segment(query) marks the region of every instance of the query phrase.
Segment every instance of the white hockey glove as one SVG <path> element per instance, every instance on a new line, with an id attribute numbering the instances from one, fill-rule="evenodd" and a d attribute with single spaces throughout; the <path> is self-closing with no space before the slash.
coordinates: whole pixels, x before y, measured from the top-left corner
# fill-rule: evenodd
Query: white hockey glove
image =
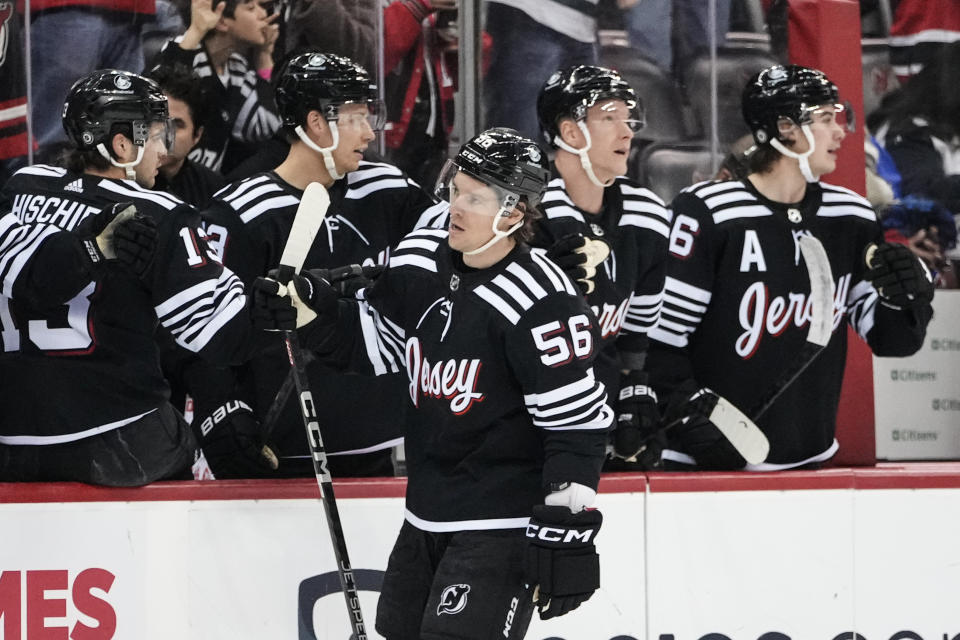
<path id="1" fill-rule="evenodd" d="M 610 250 L 608 245 L 601 240 L 591 239 L 579 234 L 569 234 L 561 238 L 546 251 L 546 256 L 558 265 L 572 281 L 576 284 L 583 294 L 590 294 L 595 288 L 593 280 L 596 274 L 596 268 L 609 256 Z"/>

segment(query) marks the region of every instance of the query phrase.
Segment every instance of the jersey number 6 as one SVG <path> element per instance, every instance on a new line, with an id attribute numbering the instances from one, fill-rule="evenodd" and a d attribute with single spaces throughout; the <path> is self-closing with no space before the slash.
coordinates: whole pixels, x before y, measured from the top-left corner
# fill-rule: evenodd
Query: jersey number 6
<path id="1" fill-rule="evenodd" d="M 580 359 L 589 357 L 593 349 L 593 338 L 590 330 L 591 322 L 585 314 L 579 314 L 568 319 L 566 325 L 559 321 L 553 321 L 531 329 L 536 346 L 542 353 L 540 357 L 542 363 L 553 368 L 570 362 L 574 356 Z"/>

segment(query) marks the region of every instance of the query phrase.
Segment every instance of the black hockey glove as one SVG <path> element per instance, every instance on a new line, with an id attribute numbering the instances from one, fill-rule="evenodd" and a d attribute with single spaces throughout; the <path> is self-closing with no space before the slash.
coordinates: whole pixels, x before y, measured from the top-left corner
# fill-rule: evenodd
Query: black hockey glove
<path id="1" fill-rule="evenodd" d="M 258 278 L 253 284 L 253 299 L 252 318 L 256 328 L 271 331 L 290 331 L 305 326 L 320 316 L 325 324 L 334 324 L 338 315 L 337 292 L 320 272 L 326 270 L 306 271 L 294 275 L 291 282 L 293 286 L 284 286 L 275 279 L 278 274 L 273 269 L 267 278 Z"/>
<path id="2" fill-rule="evenodd" d="M 729 440 L 708 418 L 711 412 L 709 394 L 699 394 L 697 390 L 690 392 L 696 385 L 692 381 L 681 388 L 668 405 L 664 417 L 664 423 L 670 427 L 667 434 L 672 442 L 676 442 L 680 451 L 696 459 L 697 467 L 706 470 L 740 470 L 746 465 L 746 461 Z"/>
<path id="3" fill-rule="evenodd" d="M 898 243 L 883 243 L 878 245 L 870 244 L 865 251 L 864 258 L 868 268 L 865 277 L 877 290 L 882 301 L 889 306 L 899 309 L 921 307 L 930 303 L 934 295 L 934 284 L 930 272 L 920 259 L 906 246 Z"/>
<path id="4" fill-rule="evenodd" d="M 117 260 L 128 268 L 139 277 L 143 277 L 153 262 L 156 250 L 158 233 L 155 220 L 151 217 L 138 214 L 131 219 L 120 224 L 115 230 L 113 242 Z"/>
<path id="5" fill-rule="evenodd" d="M 533 509 L 533 513 L 526 531 L 528 545 L 525 568 L 525 581 L 533 590 L 533 601 L 537 606 L 540 618 L 545 620 L 568 613 L 590 598 L 600 584 L 599 557 L 596 552 L 595 539 L 602 523 L 602 514 L 596 510 L 584 510 L 574 514 L 565 506 L 536 505 Z"/>
<path id="6" fill-rule="evenodd" d="M 261 426 L 246 403 L 235 399 L 218 407 L 200 422 L 200 435 L 201 449 L 216 479 L 235 478 L 250 478 L 270 476 L 280 465 L 272 447 L 264 442 Z"/>
<path id="7" fill-rule="evenodd" d="M 309 272 L 314 276 L 326 280 L 337 292 L 340 297 L 353 297 L 356 292 L 363 288 L 370 286 L 382 272 L 384 268 L 382 265 L 364 266 L 357 264 L 352 264 L 330 269 L 314 269 Z"/>
<path id="8" fill-rule="evenodd" d="M 660 430 L 660 416 L 655 392 L 647 385 L 647 374 L 638 370 L 622 375 L 617 408 L 617 424 L 613 435 L 615 456 L 629 462 L 636 462 L 644 469 L 655 469 L 661 467 L 661 454 L 666 442 L 665 434 Z"/>
<path id="9" fill-rule="evenodd" d="M 143 273 L 152 260 L 156 245 L 156 226 L 152 218 L 138 215 L 135 206 L 127 201 L 112 205 L 84 219 L 76 229 L 76 233 L 80 238 L 87 256 L 95 267 L 102 266 L 107 260 L 117 260 L 134 271 L 139 276 Z"/>

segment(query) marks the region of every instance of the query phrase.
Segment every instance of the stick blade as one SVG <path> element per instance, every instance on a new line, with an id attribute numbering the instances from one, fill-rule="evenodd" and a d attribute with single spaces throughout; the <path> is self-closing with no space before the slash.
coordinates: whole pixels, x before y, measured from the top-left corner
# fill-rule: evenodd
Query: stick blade
<path id="1" fill-rule="evenodd" d="M 724 435 L 732 445 L 749 464 L 758 464 L 765 461 L 769 453 L 770 445 L 765 435 L 753 421 L 737 407 L 721 396 L 714 394 L 717 401 L 708 418 Z"/>
<path id="2" fill-rule="evenodd" d="M 823 246 L 818 239 L 811 235 L 804 234 L 799 236 L 798 242 L 808 271 L 811 290 L 810 295 L 812 310 L 810 324 L 806 341 L 820 346 L 826 346 L 832 336 L 834 313 L 833 305 L 834 293 L 834 284 L 829 259 Z"/>
<path id="3" fill-rule="evenodd" d="M 330 203 L 329 194 L 323 185 L 313 181 L 305 189 L 298 208 L 285 246 L 280 261 L 281 270 L 290 269 L 295 273 L 299 273 L 327 212 Z"/>

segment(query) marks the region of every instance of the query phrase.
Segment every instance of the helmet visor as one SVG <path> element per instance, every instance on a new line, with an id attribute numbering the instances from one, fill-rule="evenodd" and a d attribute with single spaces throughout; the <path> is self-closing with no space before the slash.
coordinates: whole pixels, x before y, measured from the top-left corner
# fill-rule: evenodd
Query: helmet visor
<path id="1" fill-rule="evenodd" d="M 154 141 L 161 143 L 168 154 L 172 153 L 175 140 L 175 128 L 170 119 L 163 119 L 150 122 L 137 121 L 133 124 L 135 144 L 144 145 L 149 142 Z"/>
<path id="2" fill-rule="evenodd" d="M 520 200 L 519 195 L 494 184 L 487 182 L 456 164 L 454 160 L 448 159 L 439 175 L 435 189 L 436 196 L 450 203 L 451 207 L 467 213 L 481 214 L 492 217 L 512 210 Z"/>
<path id="3" fill-rule="evenodd" d="M 820 105 L 808 108 L 809 118 L 810 122 L 814 123 L 831 124 L 835 122 L 847 131 L 851 133 L 855 132 L 856 128 L 855 112 L 850 101 L 845 101 L 841 103 L 833 103 Z"/>
<path id="4" fill-rule="evenodd" d="M 377 99 L 364 102 L 349 102 L 339 105 L 337 111 L 337 119 L 338 127 L 357 128 L 363 128 L 364 122 L 374 131 L 382 130 L 386 121 L 386 108 L 382 100 Z"/>
<path id="5" fill-rule="evenodd" d="M 625 100 L 621 98 L 609 98 L 599 100 L 588 110 L 586 118 L 587 122 L 593 126 L 615 126 L 621 123 L 625 124 L 633 134 L 637 134 L 645 125 L 644 113 L 635 100 Z"/>

